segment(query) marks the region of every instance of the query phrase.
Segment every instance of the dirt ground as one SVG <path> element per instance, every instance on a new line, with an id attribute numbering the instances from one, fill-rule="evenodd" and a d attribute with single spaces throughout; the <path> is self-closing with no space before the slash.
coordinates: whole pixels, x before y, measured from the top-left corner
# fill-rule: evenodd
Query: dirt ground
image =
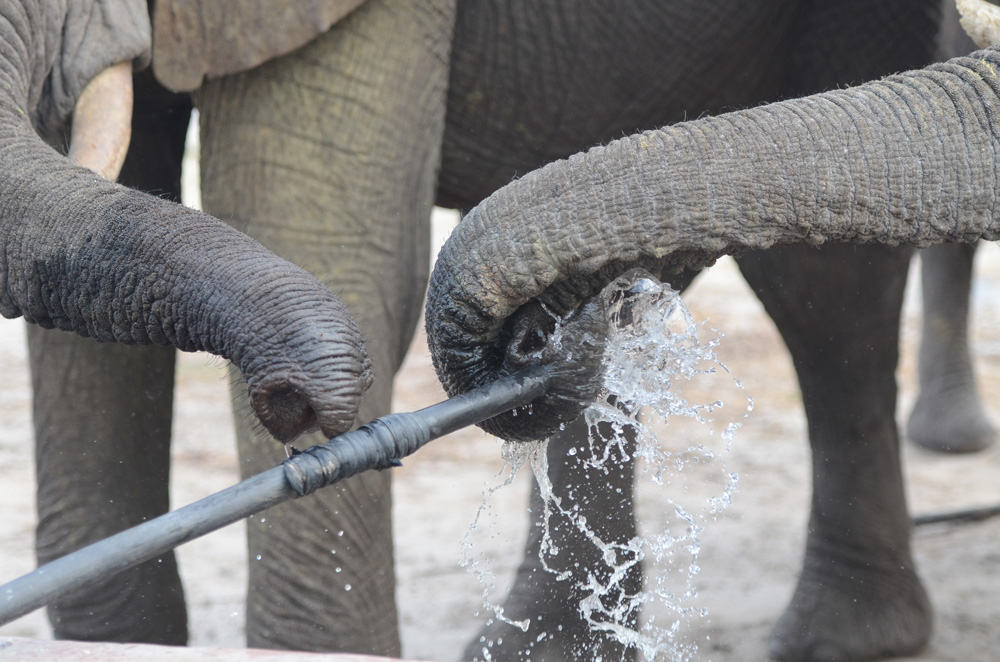
<path id="1" fill-rule="evenodd" d="M 685 297 L 694 315 L 725 334 L 717 353 L 722 362 L 742 381 L 755 406 L 733 442 L 725 463 L 740 479 L 731 507 L 703 532 L 696 603 L 709 613 L 684 624 L 681 636 L 701 648 L 696 659 L 726 661 L 766 659 L 766 635 L 791 593 L 803 545 L 809 488 L 805 424 L 790 362 L 777 334 L 729 260 L 722 261 L 699 280 Z M 402 633 L 406 658 L 440 661 L 455 660 L 482 618 L 482 587 L 474 575 L 460 566 L 461 544 L 487 489 L 502 481 L 500 443 L 472 429 L 432 443 L 395 470 L 395 520 Z M 1000 639 L 1000 551 L 1000 519 L 974 524 L 921 527 L 915 535 L 915 555 L 937 611 L 937 627 L 930 647 L 918 660 L 994 660 Z M 33 569 L 34 486 L 31 448 L 30 407 L 22 322 L 4 320 L 0 322 L 0 486 L 0 583 Z M 172 494 L 176 508 L 237 481 L 230 408 L 221 362 L 202 355 L 184 355 L 179 365 Z M 243 646 L 243 601 L 247 561 L 243 540 L 244 525 L 239 523 L 178 549 L 191 611 L 192 646 Z M 928 513 L 1000 503 L 1000 448 L 971 456 L 941 457 L 906 444 L 903 453 L 912 512 Z M 989 245 L 980 254 L 974 301 L 974 350 L 986 401 L 1000 404 L 1000 249 Z M 493 527 L 476 539 L 478 552 L 491 559 L 499 598 L 517 563 L 526 530 L 527 474 L 492 496 Z M 396 410 L 409 412 L 442 399 L 422 335 L 416 339 L 396 386 Z M 900 371 L 900 421 L 914 398 L 916 340 L 919 333 L 919 298 L 915 279 L 910 278 Z M 639 487 L 639 503 L 647 531 L 660 527 L 668 488 L 645 481 Z M 52 636 L 41 611 L 0 628 L 0 635 L 46 638 Z M 675 434 L 689 434 L 682 425 Z"/>

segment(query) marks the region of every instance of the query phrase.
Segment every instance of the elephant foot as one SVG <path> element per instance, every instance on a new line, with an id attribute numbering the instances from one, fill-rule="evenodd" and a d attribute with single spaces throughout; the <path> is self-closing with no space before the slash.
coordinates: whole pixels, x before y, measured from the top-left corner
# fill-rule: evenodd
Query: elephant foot
<path id="1" fill-rule="evenodd" d="M 916 444 L 926 449 L 943 453 L 967 453 L 980 451 L 995 443 L 996 431 L 990 422 L 973 387 L 971 394 L 967 389 L 945 395 L 939 392 L 929 393 L 926 388 L 922 391 L 912 411 L 907 424 L 907 436 Z"/>
<path id="2" fill-rule="evenodd" d="M 575 609 L 577 601 L 568 598 L 565 611 L 532 615 L 526 630 L 496 619 L 491 619 L 477 634 L 464 651 L 463 660 L 504 662 L 510 660 L 529 660 L 545 662 L 572 662 L 585 659 L 631 662 L 637 659 L 636 647 L 623 645 L 610 633 L 592 630 Z"/>
<path id="3" fill-rule="evenodd" d="M 489 661 L 528 660 L 547 662 L 574 662 L 578 660 L 604 660 L 610 662 L 636 662 L 637 647 L 619 641 L 611 630 L 621 631 L 627 640 L 638 626 L 638 605 L 627 606 L 618 604 L 621 594 L 613 592 L 599 599 L 603 607 L 593 611 L 595 596 L 580 588 L 583 577 L 561 577 L 535 564 L 538 558 L 529 556 L 519 568 L 513 587 L 503 606 L 503 615 L 511 621 L 528 624 L 525 629 L 492 617 L 468 644 L 464 652 L 463 660 Z M 620 589 L 627 595 L 634 595 L 642 585 L 641 566 L 635 565 L 626 571 Z M 606 624 L 608 630 L 593 627 L 580 610 L 583 605 L 590 606 L 593 619 Z M 593 570 L 598 564 L 580 560 L 580 566 Z"/>
<path id="4" fill-rule="evenodd" d="M 774 659 L 789 662 L 819 661 L 853 662 L 914 655 L 924 648 L 932 632 L 932 611 L 927 595 L 914 571 L 893 567 L 877 569 L 873 566 L 841 568 L 836 575 L 830 575 L 831 559 L 824 559 L 824 563 L 811 563 L 803 573 L 789 606 L 773 630 L 770 642 L 770 654 Z"/>

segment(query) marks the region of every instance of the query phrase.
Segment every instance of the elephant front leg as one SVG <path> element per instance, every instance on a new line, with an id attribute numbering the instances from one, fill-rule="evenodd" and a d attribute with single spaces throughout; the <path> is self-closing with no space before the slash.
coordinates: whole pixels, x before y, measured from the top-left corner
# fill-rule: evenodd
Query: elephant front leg
<path id="1" fill-rule="evenodd" d="M 282 504 L 248 520 L 249 585 L 246 616 L 248 645 L 252 647 L 375 652 L 400 655 L 393 562 L 390 476 L 388 472 L 365 472 L 304 499 Z M 284 458 L 284 452 L 271 440 L 248 428 L 248 421 L 237 414 L 237 433 L 243 474 L 247 476 L 265 471 Z M 237 407 L 247 405 L 244 382 L 233 374 L 234 401 Z M 302 440 L 303 447 L 320 440 Z"/>
<path id="2" fill-rule="evenodd" d="M 591 618 L 634 630 L 638 627 L 639 608 L 628 599 L 641 593 L 643 574 L 638 559 L 624 559 L 626 547 L 638 536 L 632 497 L 635 467 L 633 439 L 626 442 L 628 458 L 623 461 L 613 449 L 606 473 L 591 464 L 599 459 L 610 432 L 604 427 L 589 441 L 587 426 L 582 417 L 548 441 L 549 478 L 559 505 L 544 502 L 537 482 L 533 482 L 530 501 L 531 523 L 523 557 L 507 599 L 502 606 L 505 619 L 528 622 L 526 630 L 493 617 L 468 644 L 462 659 L 473 660 L 539 659 L 548 661 L 594 659 L 629 661 L 636 659 L 636 648 L 620 643 L 609 630 L 593 627 L 585 614 L 585 603 L 592 599 L 594 584 L 615 586 L 601 601 L 604 615 L 592 613 Z M 614 570 L 590 536 L 594 535 L 607 546 L 619 546 L 618 563 L 628 566 L 618 583 L 608 582 Z"/>
<path id="3" fill-rule="evenodd" d="M 924 647 L 931 633 L 931 609 L 910 553 L 911 526 L 905 501 L 895 420 L 896 390 L 894 375 L 898 352 L 898 325 L 909 252 L 886 248 L 833 245 L 822 248 L 796 247 L 749 255 L 740 260 L 740 267 L 776 323 L 790 349 L 802 389 L 812 449 L 813 493 L 804 563 L 792 601 L 772 633 L 771 654 L 779 660 L 864 660 L 912 654 Z"/>
<path id="4" fill-rule="evenodd" d="M 103 344 L 62 331 L 47 330 L 31 325 L 28 331 L 33 390 L 39 521 L 35 545 L 40 565 L 167 512 L 174 355 L 174 349 Z M 185 645 L 188 634 L 184 599 L 173 551 L 65 596 L 49 606 L 48 613 L 56 638 Z"/>
<path id="5" fill-rule="evenodd" d="M 920 392 L 907 424 L 907 436 L 920 446 L 940 452 L 972 452 L 984 449 L 995 441 L 996 433 L 986 414 L 977 389 L 968 340 L 968 322 L 973 261 L 976 246 L 967 244 L 944 244 L 924 249 L 921 253 L 924 310 L 919 361 L 919 378 Z"/>
<path id="6" fill-rule="evenodd" d="M 32 377 L 39 521 L 36 537 L 37 556 L 40 565 L 167 512 L 175 353 L 172 348 L 99 344 L 90 339 L 29 325 L 27 334 Z M 188 641 L 187 612 L 173 551 L 64 597 L 48 608 L 56 638 L 140 642 L 182 645 Z M 190 110 L 188 97 L 166 92 L 147 71 L 136 74 L 133 83 L 135 96 L 131 146 L 119 177 L 120 183 L 179 201 L 181 164 Z"/>
<path id="7" fill-rule="evenodd" d="M 392 381 L 408 347 L 421 309 L 429 265 L 429 227 L 443 131 L 450 40 L 455 11 L 450 0 L 417 3 L 370 0 L 325 34 L 300 49 L 247 72 L 208 81 L 195 97 L 201 114 L 203 203 L 206 209 L 317 276 L 347 305 L 362 331 L 376 378 L 359 405 L 361 422 L 389 413 Z M 255 647 L 345 651 L 398 656 L 401 650 L 396 610 L 389 471 L 362 475 L 250 520 L 250 585 L 247 613 L 247 643 Z M 234 385 L 241 467 L 245 476 L 268 469 L 285 458 L 280 444 L 252 429 L 245 385 Z M 294 442 L 300 449 L 326 440 L 315 435 Z"/>

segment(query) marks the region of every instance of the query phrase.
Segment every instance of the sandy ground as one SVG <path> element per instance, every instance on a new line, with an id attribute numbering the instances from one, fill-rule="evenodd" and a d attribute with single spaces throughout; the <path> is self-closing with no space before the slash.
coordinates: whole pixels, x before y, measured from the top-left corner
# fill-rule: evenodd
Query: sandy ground
<path id="1" fill-rule="evenodd" d="M 708 609 L 708 616 L 685 623 L 682 637 L 700 646 L 699 660 L 764 660 L 766 635 L 791 593 L 803 544 L 809 487 L 805 424 L 790 362 L 773 327 L 729 260 L 721 262 L 702 277 L 685 297 L 695 317 L 725 332 L 717 353 L 754 399 L 755 407 L 734 440 L 725 465 L 740 476 L 732 506 L 703 532 L 696 605 Z M 488 488 L 502 482 L 500 444 L 471 429 L 434 442 L 395 471 L 398 594 L 405 656 L 425 660 L 455 660 L 480 621 L 482 587 L 474 575 L 460 566 L 461 543 Z M 938 613 L 935 637 L 921 660 L 993 660 L 1000 644 L 999 558 L 994 541 L 1000 540 L 1000 519 L 970 525 L 923 527 L 915 535 L 915 553 Z M 0 406 L 3 412 L 0 430 L 0 583 L 33 569 L 34 486 L 31 453 L 30 405 L 22 322 L 4 320 L 0 322 Z M 237 481 L 230 408 L 221 364 L 205 355 L 184 355 L 179 365 L 172 494 L 176 508 Z M 192 646 L 243 646 L 243 599 L 247 563 L 241 523 L 179 548 L 179 557 L 191 608 Z M 906 444 L 904 456 L 912 512 L 924 513 L 1000 503 L 1000 448 L 965 457 L 938 457 Z M 1000 403 L 1000 249 L 990 245 L 980 255 L 975 296 L 974 347 L 987 401 Z M 477 550 L 491 559 L 500 598 L 517 562 L 526 530 L 527 474 L 491 497 L 493 522 L 477 540 Z M 422 335 L 416 339 L 397 384 L 396 410 L 408 412 L 442 399 Z M 915 346 L 919 331 L 919 297 L 911 277 L 899 378 L 901 385 L 900 421 L 914 398 Z M 661 526 L 668 489 L 645 480 L 639 486 L 639 503 L 647 531 Z M 51 637 L 42 611 L 0 628 L 0 636 Z M 681 424 L 674 435 L 700 434 Z"/>

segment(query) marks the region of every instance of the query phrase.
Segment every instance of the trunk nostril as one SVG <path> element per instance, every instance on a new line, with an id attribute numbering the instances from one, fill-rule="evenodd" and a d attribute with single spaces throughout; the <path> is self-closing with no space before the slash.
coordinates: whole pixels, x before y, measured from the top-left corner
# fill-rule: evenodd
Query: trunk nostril
<path id="1" fill-rule="evenodd" d="M 603 301 L 598 297 L 592 297 L 562 320 L 538 301 L 526 303 L 512 315 L 505 327 L 507 345 L 504 349 L 502 371 L 510 373 L 529 365 L 544 365 L 553 377 L 546 395 L 516 412 L 508 412 L 479 424 L 483 429 L 504 439 L 522 441 L 542 439 L 549 436 L 574 419 L 596 398 L 600 388 L 603 363 L 603 340 L 606 329 L 606 313 Z"/>
<path id="2" fill-rule="evenodd" d="M 518 351 L 525 355 L 538 353 L 545 345 L 547 337 L 546 333 L 542 329 L 534 328 L 529 330 L 517 345 Z"/>
<path id="3" fill-rule="evenodd" d="M 642 315 L 641 310 L 632 310 L 648 298 L 644 295 L 661 290 L 658 281 L 644 269 L 631 269 L 610 283 L 597 295 L 592 296 L 562 319 L 536 300 L 523 305 L 511 316 L 505 327 L 508 345 L 504 350 L 503 371 L 510 373 L 530 364 L 545 365 L 553 376 L 547 395 L 531 404 L 531 415 L 503 414 L 480 424 L 488 432 L 509 440 L 529 440 L 547 437 L 575 418 L 598 397 L 602 386 L 605 341 L 610 323 L 623 327 L 633 324 L 633 314 Z"/>
<path id="4" fill-rule="evenodd" d="M 520 367 L 528 364 L 541 362 L 545 357 L 550 338 L 555 334 L 557 327 L 557 319 L 536 300 L 521 307 L 513 316 L 509 326 L 509 331 L 511 338 L 506 351 L 508 365 Z"/>
<path id="5" fill-rule="evenodd" d="M 286 443 L 307 432 L 318 427 L 317 414 L 302 391 L 293 385 L 286 383 L 251 389 L 250 397 L 252 406 L 261 423 L 277 440 Z"/>

